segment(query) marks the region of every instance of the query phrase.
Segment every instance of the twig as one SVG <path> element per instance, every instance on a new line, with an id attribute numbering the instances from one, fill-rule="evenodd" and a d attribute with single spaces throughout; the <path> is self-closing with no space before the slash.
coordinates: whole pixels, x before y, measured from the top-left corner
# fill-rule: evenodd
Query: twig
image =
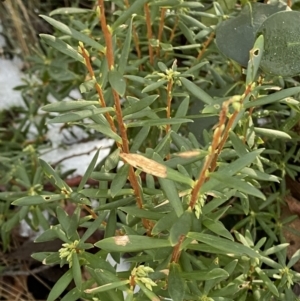
<path id="1" fill-rule="evenodd" d="M 71 158 L 80 156 L 84 155 L 88 155 L 93 151 L 97 150 L 97 147 L 94 147 L 94 148 L 86 152 L 80 153 L 79 154 L 75 154 L 68 156 L 65 157 L 50 165 L 55 168 L 58 164 L 59 164 L 68 159 L 72 159 Z"/>
<path id="2" fill-rule="evenodd" d="M 213 31 L 208 38 L 203 44 L 203 46 L 197 57 L 198 62 L 201 59 L 207 48 L 209 46 L 213 39 L 215 34 Z"/>
<path id="3" fill-rule="evenodd" d="M 16 270 L 18 271 L 12 270 L 4 270 L 0 275 L 1 277 L 6 276 L 28 276 L 30 275 L 39 273 L 52 267 L 54 266 L 52 265 L 42 265 L 38 267 L 31 270 Z"/>
<path id="4" fill-rule="evenodd" d="M 104 35 L 105 42 L 106 48 L 106 57 L 108 64 L 109 71 L 114 68 L 114 55 L 112 39 L 112 35 L 107 25 L 105 11 L 104 0 L 98 0 L 98 14 L 100 21 L 102 31 Z M 114 100 L 117 123 L 119 127 L 120 132 L 122 141 L 122 144 L 117 146 L 125 153 L 129 153 L 129 147 L 126 128 L 123 119 L 120 98 L 119 94 L 113 89 L 112 90 L 113 98 Z M 136 198 L 137 206 L 141 209 L 143 206 L 143 199 L 141 190 L 138 182 L 137 177 L 134 172 L 133 166 L 130 166 L 129 171 L 129 180 L 132 187 Z M 149 233 L 150 229 L 150 223 L 147 219 L 142 219 L 143 224 Z"/>

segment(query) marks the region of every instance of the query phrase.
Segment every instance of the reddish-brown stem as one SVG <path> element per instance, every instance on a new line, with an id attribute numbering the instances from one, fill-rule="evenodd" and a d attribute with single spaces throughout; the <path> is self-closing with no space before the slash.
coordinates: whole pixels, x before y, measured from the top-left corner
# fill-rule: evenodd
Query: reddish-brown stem
<path id="1" fill-rule="evenodd" d="M 159 27 L 158 36 L 158 41 L 161 42 L 162 40 L 162 36 L 163 32 L 164 24 L 166 9 L 167 8 L 162 8 L 161 11 Z M 157 47 L 156 52 L 157 57 L 159 57 L 160 53 L 160 47 L 161 46 Z"/>
<path id="2" fill-rule="evenodd" d="M 206 172 L 208 169 L 212 160 L 212 156 L 208 155 L 205 159 L 205 162 L 200 174 L 197 182 L 192 191 L 191 198 L 189 205 L 193 210 L 198 200 L 198 198 L 199 192 L 206 179 Z"/>
<path id="3" fill-rule="evenodd" d="M 98 0 L 98 4 L 100 9 L 100 15 L 99 17 L 102 31 L 104 35 L 106 48 L 106 56 L 108 63 L 109 70 L 113 69 L 114 63 L 113 45 L 112 42 L 111 33 L 107 25 L 106 20 L 105 11 L 104 0 Z"/>
<path id="4" fill-rule="evenodd" d="M 213 158 L 210 170 L 212 172 L 214 171 L 217 165 L 217 161 L 218 157 L 222 150 L 228 138 L 229 134 L 229 132 L 233 124 L 238 113 L 236 110 L 230 118 L 225 128 L 223 136 L 218 146 L 218 150 L 217 151 L 214 155 L 214 158 Z"/>
<path id="5" fill-rule="evenodd" d="M 154 63 L 154 59 L 153 50 L 151 43 L 152 35 L 151 18 L 148 4 L 147 3 L 144 5 L 145 17 L 146 17 L 147 33 L 148 44 L 149 52 L 149 60 L 151 65 L 155 64 Z"/>
<path id="6" fill-rule="evenodd" d="M 97 219 L 98 216 L 97 215 L 93 210 L 86 205 L 82 205 L 82 208 L 86 210 L 93 218 L 93 219 Z"/>
<path id="7" fill-rule="evenodd" d="M 205 52 L 207 48 L 210 44 L 214 38 L 214 34 L 215 35 L 213 31 L 208 38 L 203 44 L 203 46 L 197 57 L 197 60 L 200 60 Z"/>
<path id="8" fill-rule="evenodd" d="M 112 70 L 114 67 L 114 58 L 112 38 L 111 32 L 106 24 L 106 20 L 104 4 L 104 0 L 98 0 L 98 4 L 100 9 L 100 22 L 101 26 L 104 36 L 106 47 L 107 47 L 106 54 L 109 70 Z M 129 153 L 129 148 L 126 128 L 123 121 L 122 112 L 119 93 L 112 89 L 115 106 L 116 116 L 120 131 L 122 142 L 121 148 L 124 153 Z M 134 191 L 136 197 L 136 201 L 139 208 L 143 208 L 142 196 L 136 176 L 132 167 L 130 167 L 129 172 L 129 180 Z M 149 221 L 145 219 L 142 220 L 145 229 L 149 230 Z"/>
<path id="9" fill-rule="evenodd" d="M 184 242 L 185 236 L 186 235 L 181 235 L 177 244 L 174 246 L 171 258 L 171 262 L 173 262 L 177 263 L 180 257 L 181 253 L 180 247 L 181 247 L 183 240 Z"/>
<path id="10" fill-rule="evenodd" d="M 179 22 L 179 18 L 176 14 L 176 17 L 175 22 L 169 39 L 169 42 L 172 42 L 175 36 L 175 33 Z"/>
<path id="11" fill-rule="evenodd" d="M 85 61 L 85 64 L 92 79 L 95 79 L 94 72 L 90 61 L 90 57 L 88 53 L 85 48 L 81 45 L 80 44 L 81 53 Z M 98 94 L 99 98 L 100 105 L 103 107 L 106 107 L 106 105 L 104 97 L 101 86 L 96 82 L 95 83 L 95 88 Z M 117 131 L 115 125 L 111 116 L 108 112 L 104 114 L 106 115 L 105 116 L 108 121 L 111 128 L 116 134 Z"/>

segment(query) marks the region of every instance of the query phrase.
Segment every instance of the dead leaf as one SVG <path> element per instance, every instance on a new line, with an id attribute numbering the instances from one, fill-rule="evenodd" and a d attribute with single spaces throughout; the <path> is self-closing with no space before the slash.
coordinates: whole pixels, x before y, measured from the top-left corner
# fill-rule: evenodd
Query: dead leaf
<path id="1" fill-rule="evenodd" d="M 138 154 L 133 154 L 123 153 L 119 156 L 129 164 L 134 167 L 141 170 L 146 173 L 158 177 L 162 178 L 166 178 L 167 176 L 167 167 L 155 161 Z"/>

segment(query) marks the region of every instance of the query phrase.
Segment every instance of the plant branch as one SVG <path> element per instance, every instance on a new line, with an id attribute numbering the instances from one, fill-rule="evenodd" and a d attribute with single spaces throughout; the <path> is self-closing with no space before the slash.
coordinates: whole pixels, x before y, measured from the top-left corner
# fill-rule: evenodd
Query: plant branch
<path id="1" fill-rule="evenodd" d="M 95 88 L 98 94 L 99 98 L 100 105 L 104 108 L 106 105 L 104 97 L 101 86 L 97 83 L 92 66 L 91 66 L 89 53 L 87 52 L 82 43 L 80 43 L 80 51 L 85 60 L 85 64 L 87 68 L 91 78 L 95 80 Z M 107 119 L 112 130 L 116 133 L 117 131 L 115 125 L 111 116 L 107 111 L 105 114 L 106 119 Z"/>
<path id="2" fill-rule="evenodd" d="M 175 32 L 177 28 L 179 22 L 179 18 L 177 14 L 176 17 L 174 25 L 172 30 L 171 33 L 169 40 L 169 42 L 172 42 L 175 36 Z"/>
<path id="3" fill-rule="evenodd" d="M 200 60 L 204 54 L 207 48 L 213 40 L 215 35 L 215 34 L 213 31 L 208 38 L 203 44 L 203 46 L 197 57 L 197 60 Z"/>
<path id="4" fill-rule="evenodd" d="M 109 29 L 106 23 L 106 20 L 104 4 L 104 0 L 98 0 L 98 7 L 100 11 L 99 15 L 101 27 L 104 35 L 106 47 L 107 47 L 106 56 L 108 64 L 109 70 L 112 70 L 114 67 L 114 62 L 113 47 L 111 31 Z M 129 148 L 126 128 L 123 119 L 120 98 L 119 94 L 113 89 L 112 90 L 115 106 L 116 116 L 119 127 L 122 140 L 122 145 L 118 146 L 124 151 L 122 152 L 129 153 Z M 143 207 L 143 200 L 142 195 L 134 170 L 132 166 L 130 166 L 129 173 L 129 180 L 134 190 L 138 207 L 141 208 Z M 148 226 L 147 220 L 143 219 L 143 225 L 147 230 L 149 225 Z"/>

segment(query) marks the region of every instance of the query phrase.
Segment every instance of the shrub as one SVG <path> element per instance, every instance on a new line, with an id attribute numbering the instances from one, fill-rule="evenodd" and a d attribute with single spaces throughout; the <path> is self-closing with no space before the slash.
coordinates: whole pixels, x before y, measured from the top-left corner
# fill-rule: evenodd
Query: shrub
<path id="1" fill-rule="evenodd" d="M 6 218 L 1 227 L 2 239 L 8 246 L 10 230 L 24 217 L 33 228 L 43 227 L 44 232 L 35 240 L 40 243 L 60 238 L 62 245 L 57 252 L 39 252 L 31 256 L 47 265 L 69 265 L 69 270 L 56 282 L 47 300 L 56 300 L 73 279 L 75 286 L 61 300 L 173 300 L 297 300 L 291 288 L 300 278 L 300 274 L 292 268 L 300 257 L 299 250 L 287 258 L 287 244 L 283 234 L 293 217 L 281 218 L 287 195 L 286 176 L 296 179 L 299 159 L 297 126 L 299 121 L 299 66 L 296 57 L 300 40 L 298 32 L 299 13 L 281 5 L 245 3 L 241 12 L 236 1 L 212 3 L 174 0 L 166 1 L 97 1 L 94 10 L 75 8 L 62 8 L 42 17 L 57 30 L 54 35 L 42 34 L 41 38 L 55 54 L 47 58 L 49 67 L 44 74 L 58 74 L 71 90 L 74 79 L 86 78 L 80 87 L 83 99 L 57 102 L 44 105 L 41 109 L 47 113 L 47 122 L 78 126 L 114 139 L 115 145 L 106 159 L 98 164 L 99 149 L 90 163 L 79 185 L 71 188 L 60 173 L 38 157 L 38 148 L 30 145 L 15 154 L 2 155 L 10 190 L 0 194 Z M 117 263 L 124 257 L 130 264 L 129 270 L 120 272 L 105 261 L 109 253 Z M 57 220 L 51 224 L 41 213 L 46 210 Z M 74 204 L 74 214 L 64 211 L 67 202 Z M 100 231 L 104 231 L 104 239 L 94 241 Z M 89 279 L 83 281 L 82 270 L 89 274 Z M 12 215 L 9 204 L 19 207 Z M 247 65 L 245 70 L 233 59 L 243 65 L 246 56 Z M 66 69 L 57 71 L 55 61 Z M 201 103 L 201 113 L 192 110 Z M 50 182 L 55 191 L 45 189 Z M 241 29 L 237 41 L 235 28 Z M 95 180 L 96 184 L 87 184 L 89 178 Z M 193 128 L 188 125 L 193 122 L 197 125 Z M 232 20 L 223 21 L 229 15 Z"/>

